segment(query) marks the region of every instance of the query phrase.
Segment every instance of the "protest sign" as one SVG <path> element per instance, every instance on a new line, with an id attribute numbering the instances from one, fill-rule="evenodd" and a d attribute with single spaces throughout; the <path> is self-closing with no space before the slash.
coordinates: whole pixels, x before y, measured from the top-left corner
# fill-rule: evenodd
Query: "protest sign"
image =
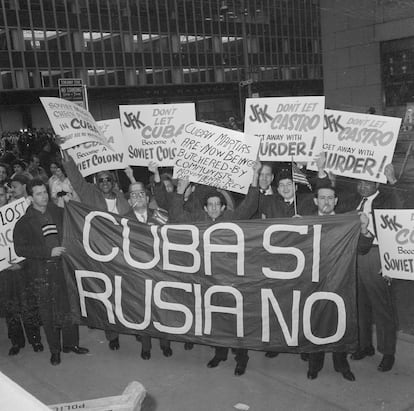
<path id="1" fill-rule="evenodd" d="M 290 161 L 307 162 L 320 152 L 322 147 L 323 125 L 323 118 L 325 98 L 321 96 L 308 96 L 304 97 L 281 97 L 246 99 L 245 124 L 244 132 L 249 135 L 255 136 L 261 140 L 258 159 L 266 161 Z"/>
<path id="2" fill-rule="evenodd" d="M 173 166 L 176 152 L 176 146 L 182 135 L 185 123 L 195 121 L 195 105 L 192 103 L 185 103 L 181 104 L 164 104 L 142 105 L 123 105 L 119 106 L 122 131 L 126 140 L 129 165 L 146 166 L 153 160 L 161 166 Z"/>
<path id="3" fill-rule="evenodd" d="M 64 142 L 60 144 L 62 149 L 66 149 L 86 142 L 95 141 L 106 145 L 106 140 L 100 131 L 92 115 L 86 110 L 77 104 L 63 99 L 51 97 L 39 97 L 45 109 L 55 133 L 63 138 Z"/>
<path id="4" fill-rule="evenodd" d="M 189 178 L 190 181 L 240 193 L 246 194 L 253 177 L 253 166 L 256 160 L 258 148 L 260 143 L 259 139 L 249 138 L 241 132 L 201 122 L 194 122 L 184 125 L 183 137 L 177 147 L 174 169 L 174 178 Z"/>
<path id="5" fill-rule="evenodd" d="M 227 222 L 214 224 L 204 223 L 151 226 L 117 215 L 90 209 L 80 203 L 70 202 L 66 208 L 64 225 L 65 271 L 73 316 L 89 326 L 116 331 L 120 333 L 145 334 L 160 338 L 218 346 L 288 352 L 311 352 L 324 350 L 352 352 L 357 346 L 357 319 L 355 289 L 356 252 L 360 228 L 359 218 L 356 214 L 292 219 L 276 219 Z"/>
<path id="6" fill-rule="evenodd" d="M 323 151 L 326 152 L 326 164 L 325 169 L 337 175 L 385 183 L 384 167 L 392 161 L 394 151 L 397 140 L 401 122 L 400 118 L 373 115 L 331 110 L 325 110 Z M 309 165 L 309 169 L 317 170 L 314 165 Z"/>
<path id="7" fill-rule="evenodd" d="M 389 277 L 394 278 L 408 280 L 414 280 L 414 210 L 374 209 L 376 229 L 381 260 L 382 274 Z"/>
<path id="8" fill-rule="evenodd" d="M 74 160 L 80 171 L 83 177 L 105 170 L 125 169 L 128 165 L 125 141 L 123 137 L 119 119 L 110 119 L 96 122 L 106 140 L 106 145 L 94 141 L 82 144 L 69 148 L 68 152 Z M 110 145 L 111 150 L 107 149 Z"/>
<path id="9" fill-rule="evenodd" d="M 28 204 L 25 198 L 21 198 L 10 203 L 0 208 L 0 220 L 1 224 L 0 237 L 0 272 L 11 266 L 11 264 L 24 260 L 24 257 L 18 257 L 15 252 L 13 242 L 13 232 L 16 222 L 25 214 Z"/>

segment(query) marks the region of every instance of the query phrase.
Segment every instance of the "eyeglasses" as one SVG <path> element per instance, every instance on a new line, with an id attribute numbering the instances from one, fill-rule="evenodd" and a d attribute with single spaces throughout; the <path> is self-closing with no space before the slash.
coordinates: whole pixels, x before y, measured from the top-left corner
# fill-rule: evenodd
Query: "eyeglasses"
<path id="1" fill-rule="evenodd" d="M 146 192 L 144 191 L 133 191 L 129 193 L 130 197 L 133 198 L 145 197 L 146 196 Z"/>
<path id="2" fill-rule="evenodd" d="M 102 178 L 98 178 L 98 183 L 103 183 L 110 182 L 108 183 L 112 182 L 112 178 L 108 177 L 104 177 Z"/>

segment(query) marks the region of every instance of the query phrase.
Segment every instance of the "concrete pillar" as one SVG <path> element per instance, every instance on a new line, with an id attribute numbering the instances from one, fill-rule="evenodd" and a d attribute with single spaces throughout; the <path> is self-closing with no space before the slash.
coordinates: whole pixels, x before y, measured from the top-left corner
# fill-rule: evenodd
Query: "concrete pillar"
<path id="1" fill-rule="evenodd" d="M 18 89 L 23 88 L 21 89 L 28 88 L 29 88 L 29 82 L 28 75 L 26 70 L 15 70 L 16 85 Z"/>
<path id="2" fill-rule="evenodd" d="M 172 68 L 172 80 L 173 84 L 182 84 L 183 82 L 183 73 L 181 69 L 179 68 Z"/>
<path id="3" fill-rule="evenodd" d="M 224 69 L 222 68 L 216 68 L 215 71 L 215 82 L 220 82 L 218 83 L 224 82 Z"/>
<path id="4" fill-rule="evenodd" d="M 212 48 L 214 53 L 222 53 L 222 42 L 221 37 L 217 36 L 212 36 Z"/>
<path id="5" fill-rule="evenodd" d="M 18 30 L 13 29 L 9 31 L 11 32 L 12 49 L 15 50 L 24 50 L 25 48 L 24 41 L 23 32 Z"/>
<path id="6" fill-rule="evenodd" d="M 137 79 L 135 70 L 131 69 L 126 69 L 124 70 L 125 76 L 125 81 L 127 86 L 135 86 L 137 83 Z"/>
<path id="7" fill-rule="evenodd" d="M 139 85 L 146 85 L 147 83 L 146 73 L 144 69 L 140 69 L 138 72 Z"/>
<path id="8" fill-rule="evenodd" d="M 73 32 L 72 35 L 73 41 L 73 45 L 74 51 L 79 52 L 84 49 L 84 44 L 83 33 L 81 32 Z"/>
<path id="9" fill-rule="evenodd" d="M 127 52 L 133 52 L 134 48 L 133 45 L 133 39 L 132 35 L 128 33 L 127 34 L 123 33 L 125 34 L 122 34 L 122 40 L 124 47 L 124 51 Z"/>
<path id="10" fill-rule="evenodd" d="M 173 53 L 179 53 L 181 50 L 181 43 L 178 34 L 171 34 L 171 38 L 170 36 L 171 42 L 171 49 Z"/>

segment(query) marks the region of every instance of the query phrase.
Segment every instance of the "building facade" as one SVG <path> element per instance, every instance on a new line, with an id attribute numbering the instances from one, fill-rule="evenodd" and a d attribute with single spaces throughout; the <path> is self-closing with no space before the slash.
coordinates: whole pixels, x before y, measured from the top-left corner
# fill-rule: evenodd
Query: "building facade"
<path id="1" fill-rule="evenodd" d="M 47 125 L 47 119 L 39 103 L 39 96 L 58 96 L 58 79 L 82 79 L 88 90 L 89 108 L 97 120 L 118 117 L 118 104 L 139 104 L 195 101 L 199 119 L 224 121 L 231 115 L 241 118 L 244 99 L 250 95 L 271 96 L 323 94 L 319 0 L 0 0 L 0 129 L 6 130 L 15 127 L 38 127 Z"/>
<path id="2" fill-rule="evenodd" d="M 414 102 L 414 9 L 412 0 L 349 0 L 345 2 L 337 0 L 321 0 L 321 23 L 324 76 L 324 87 L 327 106 L 334 109 L 361 112 L 365 112 L 372 106 L 378 114 L 404 117 L 407 103 Z"/>

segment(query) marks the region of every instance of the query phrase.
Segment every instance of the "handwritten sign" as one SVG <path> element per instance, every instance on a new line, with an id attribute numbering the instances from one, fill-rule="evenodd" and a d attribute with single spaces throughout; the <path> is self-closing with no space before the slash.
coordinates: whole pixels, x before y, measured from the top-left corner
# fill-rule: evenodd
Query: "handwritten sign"
<path id="1" fill-rule="evenodd" d="M 245 133 L 260 138 L 261 142 L 258 159 L 266 161 L 291 161 L 293 157 L 294 161 L 307 162 L 320 152 L 322 145 L 324 104 L 325 97 L 305 96 L 307 97 L 287 97 L 247 99 L 245 115 Z"/>
<path id="2" fill-rule="evenodd" d="M 323 149 L 326 153 L 327 159 L 325 168 L 337 175 L 366 180 L 385 183 L 384 167 L 392 161 L 401 122 L 400 118 L 389 117 L 332 110 L 325 110 L 324 129 L 324 140 Z M 311 164 L 310 169 L 316 169 Z"/>
<path id="3" fill-rule="evenodd" d="M 414 210 L 374 209 L 377 235 L 380 254 L 382 271 L 383 275 L 393 278 L 408 280 L 414 280 Z"/>
<path id="4" fill-rule="evenodd" d="M 170 166 L 174 165 L 174 159 L 176 152 L 176 146 L 182 136 L 185 123 L 195 121 L 195 106 L 192 102 L 182 104 L 165 104 L 143 105 L 123 105 L 119 106 L 121 123 L 123 134 L 126 140 L 129 165 L 147 166 L 152 160 L 163 166 Z"/>
<path id="5" fill-rule="evenodd" d="M 216 187 L 235 192 L 246 194 L 253 177 L 253 166 L 255 162 L 260 142 L 258 139 L 250 138 L 241 132 L 201 122 L 192 122 L 185 125 L 183 130 L 184 136 L 177 148 L 174 169 L 174 178 L 184 178 L 188 177 L 190 181 Z"/>
<path id="6" fill-rule="evenodd" d="M 10 267 L 12 263 L 17 263 L 25 259 L 17 256 L 14 249 L 13 240 L 13 232 L 16 222 L 25 214 L 28 204 L 25 198 L 21 198 L 10 203 L 4 206 L 0 207 L 0 222 L 1 226 L 0 233 L 0 272 Z"/>
<path id="7" fill-rule="evenodd" d="M 105 170 L 125 169 L 128 166 L 126 145 L 123 137 L 119 119 L 110 119 L 96 122 L 106 140 L 106 145 L 94 141 L 81 144 L 67 150 L 77 165 L 83 177 Z M 107 146 L 110 146 L 112 150 L 108 150 Z"/>
<path id="8" fill-rule="evenodd" d="M 77 104 L 63 99 L 51 97 L 39 97 L 45 109 L 55 133 L 65 138 L 65 142 L 60 145 L 63 150 L 85 142 L 96 141 L 106 145 L 106 141 L 90 112 L 84 109 Z"/>

